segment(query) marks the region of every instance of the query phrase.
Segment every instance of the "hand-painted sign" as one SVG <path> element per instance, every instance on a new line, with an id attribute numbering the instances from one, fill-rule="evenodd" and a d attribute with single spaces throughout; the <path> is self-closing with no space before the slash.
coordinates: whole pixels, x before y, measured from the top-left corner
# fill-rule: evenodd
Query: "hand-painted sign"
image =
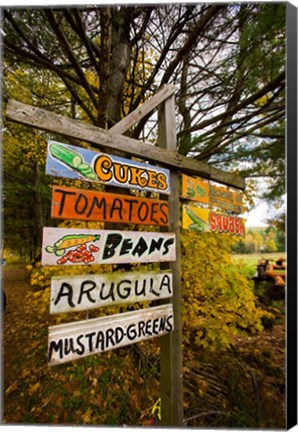
<path id="1" fill-rule="evenodd" d="M 50 366 L 67 362 L 98 353 L 118 348 L 151 338 L 163 335 L 172 331 L 174 327 L 173 308 L 171 304 L 166 305 L 108 316 L 49 327 L 48 356 L 48 362 Z"/>
<path id="2" fill-rule="evenodd" d="M 182 221 L 182 225 L 184 229 L 189 229 L 201 232 L 202 231 L 220 232 L 232 234 L 232 235 L 245 236 L 245 226 L 244 219 L 235 216 L 227 215 L 222 214 L 215 211 L 203 208 L 198 207 L 193 205 L 183 205 Z"/>
<path id="3" fill-rule="evenodd" d="M 196 178 L 188 176 L 183 174 L 182 177 L 182 197 L 192 200 L 207 204 L 211 203 L 210 202 L 210 185 L 208 181 L 197 177 Z"/>
<path id="4" fill-rule="evenodd" d="M 51 228 L 45 227 L 43 231 L 42 260 L 42 265 L 103 264 L 138 263 L 143 263 L 169 261 L 175 261 L 175 234 L 171 233 L 148 232 L 134 231 L 118 231 L 63 228 Z"/>
<path id="5" fill-rule="evenodd" d="M 168 225 L 168 202 L 163 200 L 147 199 L 134 196 L 115 194 L 63 187 L 54 186 L 52 197 L 52 210 L 51 217 L 61 219 L 74 219 L 91 221 L 114 222 L 155 225 L 163 226 Z"/>
<path id="6" fill-rule="evenodd" d="M 145 163 L 136 162 L 131 160 L 105 154 L 82 148 L 56 142 L 49 140 L 48 147 L 46 173 L 53 176 L 99 182 L 106 184 L 122 187 L 166 194 L 170 194 L 170 173 L 168 169 L 156 167 Z"/>
<path id="7" fill-rule="evenodd" d="M 244 211 L 243 206 L 243 196 L 242 192 L 238 191 L 233 191 L 223 186 L 219 186 L 209 183 L 209 181 L 196 177 L 191 177 L 186 175 L 182 175 L 182 197 L 191 200 L 219 207 L 225 210 L 228 210 L 237 213 L 241 213 Z"/>
<path id="8" fill-rule="evenodd" d="M 71 276 L 61 276 L 53 277 L 51 281 L 51 296 L 50 311 L 52 314 L 86 310 L 125 303 L 133 303 L 143 301 L 149 301 L 162 299 L 171 297 L 173 293 L 173 288 L 172 273 L 169 271 L 149 272 L 141 273 L 137 272 L 117 273 L 91 275 L 91 274 Z"/>

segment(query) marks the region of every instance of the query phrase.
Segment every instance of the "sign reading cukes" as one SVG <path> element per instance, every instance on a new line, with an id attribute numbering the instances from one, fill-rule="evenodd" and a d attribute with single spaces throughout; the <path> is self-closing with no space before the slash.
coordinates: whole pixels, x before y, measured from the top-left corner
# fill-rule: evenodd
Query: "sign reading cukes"
<path id="1" fill-rule="evenodd" d="M 48 147 L 46 169 L 46 174 L 66 178 L 84 180 L 135 189 L 166 194 L 170 194 L 170 173 L 168 169 L 158 167 L 106 154 L 100 153 L 90 150 L 74 146 L 64 144 L 49 140 Z"/>

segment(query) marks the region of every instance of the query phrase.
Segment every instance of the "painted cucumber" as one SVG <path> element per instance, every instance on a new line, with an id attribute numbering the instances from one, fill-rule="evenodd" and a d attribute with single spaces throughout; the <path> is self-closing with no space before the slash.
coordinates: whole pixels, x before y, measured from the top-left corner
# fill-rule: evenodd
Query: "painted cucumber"
<path id="1" fill-rule="evenodd" d="M 186 212 L 187 214 L 193 222 L 199 226 L 201 230 L 209 230 L 209 225 L 203 220 L 193 211 L 188 207 L 186 207 Z"/>
<path id="2" fill-rule="evenodd" d="M 78 171 L 85 177 L 90 179 L 91 180 L 95 180 L 97 177 L 91 166 L 87 163 L 81 163 L 77 168 Z"/>
<path id="3" fill-rule="evenodd" d="M 50 151 L 53 157 L 54 157 L 62 162 L 63 162 L 73 168 L 77 169 L 77 167 L 83 163 L 82 159 L 80 155 L 64 146 L 56 143 L 51 143 L 50 146 Z"/>

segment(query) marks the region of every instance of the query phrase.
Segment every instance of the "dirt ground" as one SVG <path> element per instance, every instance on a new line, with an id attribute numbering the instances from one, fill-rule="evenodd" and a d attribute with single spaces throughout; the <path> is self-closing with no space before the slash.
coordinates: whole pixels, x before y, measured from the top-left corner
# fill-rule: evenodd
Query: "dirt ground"
<path id="1" fill-rule="evenodd" d="M 210 426 L 221 427 L 208 412 L 231 412 L 236 405 L 238 410 L 246 410 L 253 418 L 256 406 L 260 416 L 259 426 L 265 428 L 284 428 L 284 396 L 285 390 L 284 377 L 285 355 L 285 329 L 283 323 L 274 325 L 273 329 L 264 330 L 261 334 L 246 338 L 236 337 L 234 343 L 234 357 L 218 357 L 210 358 L 211 364 L 207 366 L 205 372 L 203 364 L 199 362 L 193 365 L 185 365 L 185 412 L 191 420 L 186 423 L 187 426 L 204 427 Z M 28 400 L 37 397 L 39 389 L 39 383 L 48 374 L 46 364 L 47 329 L 49 324 L 49 318 L 47 314 L 40 315 L 38 310 L 34 309 L 27 294 L 31 290 L 27 271 L 24 266 L 15 266 L 6 265 L 3 272 L 4 286 L 7 298 L 7 306 L 3 317 L 2 328 L 2 346 L 3 360 L 2 387 L 4 394 L 4 412 L 1 417 L 5 423 L 30 423 L 34 417 L 35 404 Z M 248 382 L 251 387 L 252 406 L 248 406 L 242 395 L 240 381 L 244 387 Z M 44 411 L 49 402 L 46 397 L 39 404 L 39 409 Z M 215 408 L 204 407 L 204 400 L 215 404 Z M 200 394 L 206 384 L 207 388 L 205 394 Z M 232 382 L 232 376 L 234 376 L 240 382 Z M 194 395 L 195 389 L 199 389 L 196 399 Z M 39 331 L 37 338 L 36 327 Z M 204 410 L 207 414 L 204 419 Z M 223 420 L 219 417 L 218 423 Z M 244 423 L 250 420 L 243 419 Z M 28 381 L 28 386 L 23 385 Z M 32 376 L 32 370 L 36 376 Z M 246 393 L 246 398 L 250 393 Z"/>

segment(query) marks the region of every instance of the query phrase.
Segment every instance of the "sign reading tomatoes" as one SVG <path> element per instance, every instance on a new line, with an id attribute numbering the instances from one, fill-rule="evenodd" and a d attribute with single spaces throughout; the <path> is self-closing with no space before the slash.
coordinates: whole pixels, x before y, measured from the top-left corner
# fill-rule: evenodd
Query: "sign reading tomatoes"
<path id="1" fill-rule="evenodd" d="M 129 195 L 123 195 L 63 187 L 53 186 L 52 203 L 52 210 L 51 217 L 59 219 L 69 219 L 91 221 L 127 223 L 168 226 L 168 202 L 163 200 L 150 199 Z"/>

